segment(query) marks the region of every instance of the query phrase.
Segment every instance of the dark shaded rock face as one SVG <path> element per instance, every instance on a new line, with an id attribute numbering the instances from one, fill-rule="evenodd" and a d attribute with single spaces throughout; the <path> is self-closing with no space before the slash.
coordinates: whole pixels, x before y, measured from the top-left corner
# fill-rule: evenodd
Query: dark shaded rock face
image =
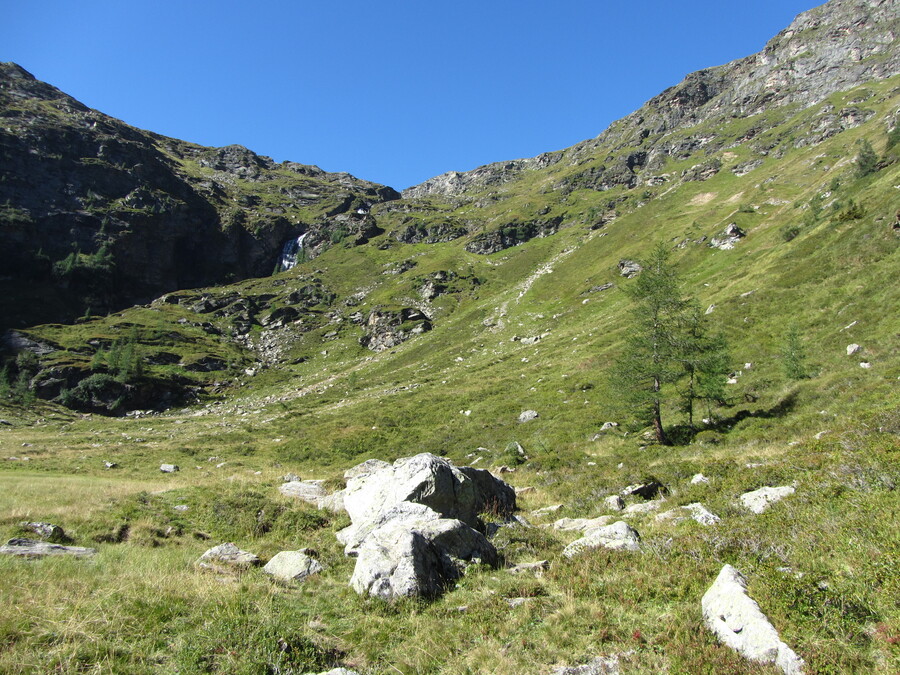
<path id="1" fill-rule="evenodd" d="M 563 222 L 561 216 L 549 219 L 524 222 L 513 222 L 501 228 L 475 236 L 466 246 L 466 250 L 472 253 L 487 255 L 518 245 L 536 237 L 548 236 L 556 233 Z"/>
<path id="2" fill-rule="evenodd" d="M 431 330 L 432 326 L 430 319 L 422 312 L 414 308 L 405 308 L 398 311 L 374 310 L 370 313 L 366 321 L 365 328 L 366 333 L 360 340 L 361 345 L 375 352 L 379 352 L 396 346 L 415 336 Z"/>
<path id="3" fill-rule="evenodd" d="M 0 314 L 8 327 L 51 321 L 69 321 L 88 311 L 105 312 L 148 301 L 172 290 L 217 284 L 271 273 L 285 240 L 309 230 L 317 235 L 319 244 L 330 243 L 336 230 L 363 240 L 379 230 L 367 214 L 371 204 L 400 197 L 393 189 L 287 161 L 279 165 L 240 146 L 206 148 L 142 131 L 90 109 L 14 64 L 0 64 L 0 256 Z M 261 203 L 260 194 L 278 195 L 275 205 Z M 298 213 L 313 222 L 298 222 Z"/>

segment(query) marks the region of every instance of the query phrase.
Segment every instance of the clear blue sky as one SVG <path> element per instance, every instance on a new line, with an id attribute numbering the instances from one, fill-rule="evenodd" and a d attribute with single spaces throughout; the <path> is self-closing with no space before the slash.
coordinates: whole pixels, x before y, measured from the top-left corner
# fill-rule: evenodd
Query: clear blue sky
<path id="1" fill-rule="evenodd" d="M 298 0 L 0 0 L 0 61 L 13 61 L 88 105 L 138 127 L 205 145 L 241 144 L 277 160 L 296 161 L 403 188 L 444 172 L 561 149 L 598 133 L 689 73 L 754 53 L 802 11 L 821 3 L 816 0 L 632 0 L 544 0 L 416 1 Z"/>

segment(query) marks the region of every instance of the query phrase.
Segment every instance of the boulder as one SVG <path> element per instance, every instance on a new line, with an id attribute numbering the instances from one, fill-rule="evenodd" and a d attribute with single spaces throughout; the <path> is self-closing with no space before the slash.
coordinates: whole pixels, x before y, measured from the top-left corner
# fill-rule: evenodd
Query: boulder
<path id="1" fill-rule="evenodd" d="M 282 551 L 277 554 L 263 567 L 263 571 L 277 579 L 284 582 L 301 582 L 309 576 L 323 571 L 322 565 L 303 550 L 298 551 Z"/>
<path id="2" fill-rule="evenodd" d="M 90 557 L 96 554 L 96 549 L 63 545 L 23 538 L 13 538 L 8 541 L 6 545 L 0 547 L 0 554 L 33 558 L 66 555 L 76 557 Z"/>
<path id="3" fill-rule="evenodd" d="M 625 504 L 623 499 L 618 495 L 610 495 L 604 499 L 604 506 L 609 509 L 615 511 L 621 511 L 625 508 Z"/>
<path id="4" fill-rule="evenodd" d="M 514 489 L 488 471 L 469 467 L 456 467 L 447 460 L 428 453 L 423 453 L 412 457 L 399 459 L 392 466 L 385 463 L 369 467 L 363 472 L 348 479 L 343 498 L 345 507 L 355 527 L 370 522 L 379 522 L 381 515 L 403 502 L 427 505 L 442 517 L 458 519 L 477 529 L 483 529 L 479 514 L 489 511 L 503 518 L 509 517 L 515 509 L 516 499 Z"/>
<path id="5" fill-rule="evenodd" d="M 421 518 L 394 518 L 371 532 L 362 543 L 350 584 L 357 593 L 389 600 L 404 597 L 434 597 L 443 592 L 448 585 L 461 576 L 469 563 L 497 564 L 497 554 L 492 544 L 481 534 L 458 519 L 425 517 Z"/>
<path id="6" fill-rule="evenodd" d="M 240 549 L 233 543 L 223 543 L 206 551 L 194 564 L 200 568 L 220 572 L 248 569 L 261 563 L 256 555 Z"/>
<path id="7" fill-rule="evenodd" d="M 778 666 L 785 675 L 798 675 L 802 673 L 803 660 L 781 641 L 778 633 L 756 603 L 746 592 L 746 580 L 735 568 L 726 564 L 701 600 L 704 622 L 723 644 L 735 650 L 749 660 Z"/>
<path id="8" fill-rule="evenodd" d="M 564 556 L 570 558 L 583 552 L 603 548 L 614 550 L 620 550 L 635 551 L 639 550 L 639 533 L 623 521 L 619 521 L 614 524 L 593 529 L 587 532 L 584 537 L 569 544 L 563 551 Z"/>
<path id="9" fill-rule="evenodd" d="M 758 514 L 762 513 L 772 504 L 795 492 L 795 488 L 790 486 L 784 486 L 780 487 L 763 487 L 740 496 L 739 501 L 743 506 L 754 513 Z"/>
<path id="10" fill-rule="evenodd" d="M 320 500 L 328 496 L 327 490 L 321 485 L 321 481 L 311 481 L 294 480 L 283 483 L 279 488 L 279 491 L 286 496 L 294 498 L 318 506 Z"/>
<path id="11" fill-rule="evenodd" d="M 539 412 L 532 410 L 525 410 L 519 415 L 518 420 L 521 423 L 529 422 L 539 417 Z"/>

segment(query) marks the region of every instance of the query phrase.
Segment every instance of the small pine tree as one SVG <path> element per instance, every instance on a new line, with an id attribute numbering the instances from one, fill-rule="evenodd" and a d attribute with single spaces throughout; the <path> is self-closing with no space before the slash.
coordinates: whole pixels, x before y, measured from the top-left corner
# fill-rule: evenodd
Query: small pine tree
<path id="1" fill-rule="evenodd" d="M 866 139 L 862 139 L 859 143 L 860 148 L 856 158 L 856 173 L 858 178 L 862 178 L 869 175 L 877 170 L 878 156 L 875 152 L 870 142 Z"/>
<path id="2" fill-rule="evenodd" d="M 785 374 L 788 379 L 795 380 L 799 380 L 808 377 L 806 362 L 806 354 L 802 342 L 799 329 L 796 324 L 791 324 L 788 329 L 785 335 L 782 351 L 782 361 Z"/>

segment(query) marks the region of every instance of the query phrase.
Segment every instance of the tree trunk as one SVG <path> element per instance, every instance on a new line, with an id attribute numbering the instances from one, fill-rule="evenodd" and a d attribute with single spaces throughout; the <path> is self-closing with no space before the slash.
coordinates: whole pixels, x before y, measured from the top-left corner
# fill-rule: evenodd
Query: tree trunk
<path id="1" fill-rule="evenodd" d="M 669 441 L 666 435 L 661 420 L 660 401 L 658 396 L 654 398 L 653 405 L 653 424 L 656 436 L 657 442 L 663 445 L 669 445 Z M 660 390 L 660 383 L 659 378 L 654 378 L 654 392 L 658 394 Z"/>

